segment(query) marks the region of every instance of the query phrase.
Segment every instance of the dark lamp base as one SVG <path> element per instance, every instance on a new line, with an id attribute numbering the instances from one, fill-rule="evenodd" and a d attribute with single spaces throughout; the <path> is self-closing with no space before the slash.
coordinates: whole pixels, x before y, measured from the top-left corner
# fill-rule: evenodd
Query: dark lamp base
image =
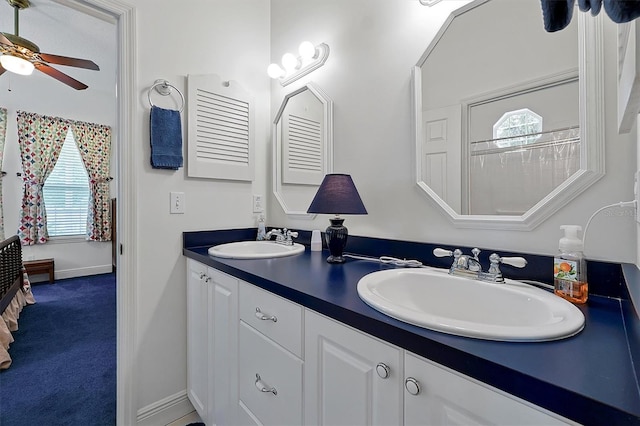
<path id="1" fill-rule="evenodd" d="M 342 256 L 337 257 L 332 255 L 331 255 L 325 260 L 329 263 L 335 264 L 344 263 L 345 261 L 344 257 Z"/>
<path id="2" fill-rule="evenodd" d="M 347 227 L 343 226 L 344 218 L 330 218 L 331 225 L 325 230 L 325 240 L 331 254 L 326 260 L 329 263 L 337 264 L 346 262 L 343 256 L 343 251 L 346 245 L 348 234 Z"/>

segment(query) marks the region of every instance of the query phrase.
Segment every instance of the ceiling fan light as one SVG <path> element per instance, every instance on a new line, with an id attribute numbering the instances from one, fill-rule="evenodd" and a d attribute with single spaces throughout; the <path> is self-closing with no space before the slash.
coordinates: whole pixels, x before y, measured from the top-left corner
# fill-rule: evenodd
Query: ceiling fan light
<path id="1" fill-rule="evenodd" d="M 4 69 L 11 72 L 22 75 L 31 75 L 35 67 L 32 63 L 22 58 L 6 54 L 0 56 L 0 63 Z"/>

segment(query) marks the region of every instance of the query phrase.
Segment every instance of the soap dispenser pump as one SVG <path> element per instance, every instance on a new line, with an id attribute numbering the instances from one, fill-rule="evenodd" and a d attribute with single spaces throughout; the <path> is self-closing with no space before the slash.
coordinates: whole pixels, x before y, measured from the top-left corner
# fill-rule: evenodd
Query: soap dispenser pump
<path id="1" fill-rule="evenodd" d="M 573 303 L 580 304 L 586 303 L 588 296 L 588 289 L 586 263 L 583 252 L 583 242 L 578 236 L 578 232 L 582 230 L 581 226 L 573 225 L 564 225 L 559 228 L 564 231 L 564 237 L 559 240 L 559 251 L 554 260 L 554 293 L 559 296 Z"/>

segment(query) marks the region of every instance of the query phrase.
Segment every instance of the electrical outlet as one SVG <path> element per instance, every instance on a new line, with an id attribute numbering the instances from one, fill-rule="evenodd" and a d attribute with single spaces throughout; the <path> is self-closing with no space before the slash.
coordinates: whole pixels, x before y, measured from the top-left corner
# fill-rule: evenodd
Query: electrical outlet
<path id="1" fill-rule="evenodd" d="M 186 209 L 185 202 L 185 194 L 182 192 L 170 192 L 170 214 L 184 214 Z"/>
<path id="2" fill-rule="evenodd" d="M 635 205 L 635 214 L 636 222 L 640 223 L 640 170 L 639 170 L 635 173 L 634 186 L 634 198 L 636 202 Z"/>
<path id="3" fill-rule="evenodd" d="M 261 195 L 253 195 L 253 212 L 256 213 L 261 213 L 264 211 L 263 196 Z"/>

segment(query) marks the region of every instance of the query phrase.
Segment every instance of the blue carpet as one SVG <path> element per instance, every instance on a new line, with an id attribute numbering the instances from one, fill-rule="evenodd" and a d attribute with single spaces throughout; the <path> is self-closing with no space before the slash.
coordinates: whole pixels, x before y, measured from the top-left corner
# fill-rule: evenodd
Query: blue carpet
<path id="1" fill-rule="evenodd" d="M 116 286 L 114 273 L 93 276 L 58 280 L 53 285 L 39 284 L 31 286 L 37 304 L 24 307 L 19 319 L 19 330 L 13 334 L 15 339 L 9 350 L 13 362 L 10 368 L 0 373 L 0 426 L 49 425 L 115 425 L 116 415 Z"/>

